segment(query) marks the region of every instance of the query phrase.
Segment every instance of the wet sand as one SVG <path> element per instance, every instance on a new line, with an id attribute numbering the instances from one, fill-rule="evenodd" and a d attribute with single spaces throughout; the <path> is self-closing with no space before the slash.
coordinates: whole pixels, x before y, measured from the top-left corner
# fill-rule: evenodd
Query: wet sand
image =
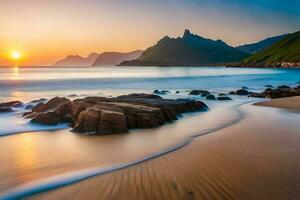
<path id="1" fill-rule="evenodd" d="M 299 112 L 287 112 L 283 110 L 247 105 L 242 107 L 243 112 L 247 113 L 247 117 L 239 123 L 213 133 L 195 138 L 191 143 L 178 150 L 151 160 L 117 171 L 96 177 L 54 190 L 32 196 L 31 199 L 133 199 L 233 199 L 249 200 L 269 199 L 273 200 L 300 199 L 300 137 Z"/>
<path id="2" fill-rule="evenodd" d="M 220 107 L 205 113 L 196 113 L 190 114 L 177 121 L 155 129 L 137 130 L 127 134 L 123 134 L 102 136 L 91 136 L 73 133 L 68 130 L 24 133 L 2 137 L 0 137 L 0 144 L 1 148 L 0 157 L 0 199 L 4 198 L 1 195 L 14 191 L 15 189 L 41 183 L 43 184 L 54 177 L 63 176 L 70 173 L 82 174 L 82 170 L 90 170 L 97 169 L 132 161 L 142 159 L 146 156 L 163 151 L 181 143 L 194 134 L 204 134 L 234 123 L 239 116 L 232 107 L 237 103 L 229 102 Z"/>
<path id="3" fill-rule="evenodd" d="M 262 106 L 273 107 L 289 109 L 298 110 L 299 112 L 300 108 L 300 96 L 295 96 L 297 97 L 293 97 L 283 98 L 275 99 L 268 101 L 256 103 L 255 105 Z"/>

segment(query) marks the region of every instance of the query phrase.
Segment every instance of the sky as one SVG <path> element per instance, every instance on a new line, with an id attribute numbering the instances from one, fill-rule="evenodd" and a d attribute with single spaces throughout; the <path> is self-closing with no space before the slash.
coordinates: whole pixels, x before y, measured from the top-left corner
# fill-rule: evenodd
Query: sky
<path id="1" fill-rule="evenodd" d="M 0 0 L 0 65 L 13 65 L 8 55 L 13 51 L 21 51 L 23 56 L 21 65 L 50 65 L 68 55 L 79 55 L 86 56 L 92 52 L 117 51 L 126 52 L 138 49 L 144 49 L 155 44 L 160 39 L 166 35 L 173 37 L 182 36 L 184 29 L 190 29 L 192 33 L 213 39 L 220 39 L 233 46 L 254 42 L 268 37 L 300 30 L 300 0 L 171 0 L 40 0 Z"/>

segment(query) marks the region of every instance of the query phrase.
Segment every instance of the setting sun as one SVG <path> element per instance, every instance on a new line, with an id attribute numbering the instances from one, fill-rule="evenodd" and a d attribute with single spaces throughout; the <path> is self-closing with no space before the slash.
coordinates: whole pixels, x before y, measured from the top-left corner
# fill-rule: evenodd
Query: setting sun
<path id="1" fill-rule="evenodd" d="M 11 58 L 14 60 L 18 60 L 22 57 L 21 53 L 17 51 L 13 51 L 11 54 Z"/>

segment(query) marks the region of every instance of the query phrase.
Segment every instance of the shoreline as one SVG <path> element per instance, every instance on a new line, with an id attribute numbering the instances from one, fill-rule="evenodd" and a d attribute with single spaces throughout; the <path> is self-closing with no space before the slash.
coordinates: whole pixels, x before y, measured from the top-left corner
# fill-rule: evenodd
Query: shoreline
<path id="1" fill-rule="evenodd" d="M 256 103 L 253 105 L 260 106 L 271 107 L 285 109 L 289 109 L 297 111 L 300 111 L 300 96 L 296 96 L 294 97 L 290 97 L 275 99 L 270 100 Z"/>
<path id="2" fill-rule="evenodd" d="M 300 195 L 296 189 L 300 186 L 300 182 L 295 182 L 300 175 L 297 169 L 300 165 L 299 153 L 293 149 L 300 147 L 297 142 L 300 137 L 295 131 L 299 126 L 296 119 L 289 116 L 272 114 L 280 111 L 266 109 L 247 104 L 243 110 L 249 113 L 244 120 L 236 124 L 217 131 L 200 138 L 196 138 L 188 145 L 168 154 L 110 173 L 99 176 L 68 186 L 33 196 L 31 199 L 70 199 L 74 198 L 81 199 L 90 198 L 88 199 L 127 198 L 134 199 L 168 197 L 172 199 L 220 199 L 261 199 L 265 198 L 278 199 L 286 199 Z M 276 120 L 271 133 L 267 131 L 268 120 Z M 283 189 L 282 193 L 278 192 L 276 184 L 280 184 Z M 263 112 L 274 118 L 266 120 Z M 278 164 L 269 166 L 269 161 Z M 282 150 L 282 145 L 290 147 Z M 284 135 L 280 134 L 284 130 L 286 131 Z"/>
<path id="3" fill-rule="evenodd" d="M 74 134 L 63 133 L 65 131 L 54 132 L 50 134 L 36 134 L 32 133 L 26 134 L 21 134 L 5 138 L 0 142 L 21 141 L 27 138 L 31 138 L 32 144 L 39 143 L 43 145 L 46 139 L 49 144 L 58 140 L 67 143 L 60 147 L 60 145 L 56 147 L 50 145 L 43 146 L 47 151 L 45 152 L 50 159 L 57 157 L 65 156 L 72 160 L 77 160 L 75 164 L 80 166 L 69 167 L 62 159 L 59 163 L 54 159 L 55 164 L 49 163 L 53 169 L 49 173 L 44 171 L 36 170 L 28 173 L 27 171 L 21 172 L 21 176 L 32 176 L 34 179 L 32 181 L 28 180 L 22 184 L 16 184 L 14 180 L 18 177 L 18 171 L 11 171 L 10 179 L 3 182 L 12 182 L 15 186 L 9 184 L 7 188 L 18 188 L 22 191 L 10 193 L 6 197 L 3 189 L 1 198 L 15 197 L 19 194 L 27 194 L 40 189 L 44 191 L 48 184 L 51 188 L 55 185 L 63 186 L 66 182 L 70 185 L 69 181 L 77 181 L 103 173 L 103 169 L 107 166 L 119 167 L 118 163 L 126 163 L 129 159 L 131 165 L 145 159 L 152 159 L 153 155 L 156 157 L 178 148 L 190 141 L 197 136 L 207 134 L 230 125 L 241 118 L 231 108 L 232 104 L 228 104 L 227 108 L 222 107 L 203 115 L 195 115 L 187 116 L 175 123 L 166 125 L 158 129 L 153 129 L 133 132 L 129 134 L 115 135 L 97 137 Z M 71 150 L 67 141 L 63 140 L 67 136 L 68 141 L 74 142 L 71 138 L 82 138 L 87 141 L 79 141 L 82 145 L 81 150 L 75 150 L 76 147 L 73 144 Z M 115 155 L 113 159 L 111 155 L 103 155 L 100 153 L 100 159 L 94 158 L 94 156 L 86 154 L 90 151 L 95 152 L 109 152 Z M 83 155 L 90 157 L 85 163 L 81 163 L 83 158 Z M 85 175 L 81 174 L 82 170 L 90 168 L 95 170 L 87 171 Z M 114 145 L 126 147 L 120 152 Z M 37 179 L 34 178 L 34 174 L 43 174 L 43 176 Z M 46 164 L 44 159 L 39 159 L 35 161 Z M 137 147 L 127 149 L 129 145 L 133 145 L 132 141 Z M 18 145 L 19 150 L 24 152 L 24 147 Z M 213 122 L 209 120 L 212 115 L 216 118 Z M 68 172 L 74 172 L 74 175 L 68 177 Z M 192 125 L 200 123 L 201 128 Z M 222 111 L 227 113 L 225 119 L 223 113 L 221 116 Z M 111 168 L 107 168 L 105 172 L 110 172 Z M 47 153 L 48 146 L 52 152 Z M 39 166 L 39 164 L 31 166 L 35 168 Z M 192 127 L 188 132 L 186 127 Z M 8 159 L 4 157 L 0 162 Z M 62 153 L 63 148 L 67 152 Z M 39 152 L 44 150 L 39 148 Z M 69 153 L 74 154 L 70 157 Z M 39 138 L 43 139 L 34 141 Z M 185 130 L 185 133 L 180 133 Z M 10 154 L 9 152 L 4 154 Z M 25 157 L 24 159 L 30 159 Z"/>

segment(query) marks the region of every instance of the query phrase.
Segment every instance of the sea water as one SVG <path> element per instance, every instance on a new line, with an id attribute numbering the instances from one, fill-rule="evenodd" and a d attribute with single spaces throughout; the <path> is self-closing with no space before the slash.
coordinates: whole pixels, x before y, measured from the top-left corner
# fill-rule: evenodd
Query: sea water
<path id="1" fill-rule="evenodd" d="M 89 95 L 104 96 L 116 96 L 136 92 L 152 93 L 154 89 L 165 89 L 170 91 L 164 98 L 190 98 L 202 100 L 210 106 L 210 111 L 203 113 L 185 114 L 183 118 L 175 122 L 155 129 L 135 130 L 127 134 L 104 136 L 88 136 L 72 133 L 65 123 L 55 126 L 34 125 L 21 116 L 25 107 L 15 108 L 15 112 L 11 113 L 0 114 L 0 162 L 1 166 L 0 173 L 0 198 L 8 198 L 23 197 L 33 193 L 55 188 L 130 165 L 164 154 L 188 144 L 194 137 L 211 133 L 236 123 L 243 119 L 243 113 L 236 109 L 241 105 L 258 100 L 245 97 L 231 96 L 234 100 L 229 102 L 215 101 L 208 101 L 198 96 L 188 95 L 189 90 L 196 89 L 207 89 L 216 95 L 238 89 L 244 86 L 253 91 L 262 91 L 268 83 L 274 86 L 283 85 L 297 85 L 300 78 L 300 71 L 287 69 L 242 69 L 219 67 L 205 67 L 201 68 L 191 67 L 166 67 L 162 68 L 156 67 L 126 67 L 78 68 L 0 68 L 0 89 L 1 93 L 0 102 L 15 100 L 23 101 L 27 105 L 34 99 L 44 98 L 48 99 L 55 96 L 63 96 L 71 98 L 82 98 Z M 52 129 L 63 129 L 56 131 Z M 21 134 L 17 133 L 28 132 Z"/>

